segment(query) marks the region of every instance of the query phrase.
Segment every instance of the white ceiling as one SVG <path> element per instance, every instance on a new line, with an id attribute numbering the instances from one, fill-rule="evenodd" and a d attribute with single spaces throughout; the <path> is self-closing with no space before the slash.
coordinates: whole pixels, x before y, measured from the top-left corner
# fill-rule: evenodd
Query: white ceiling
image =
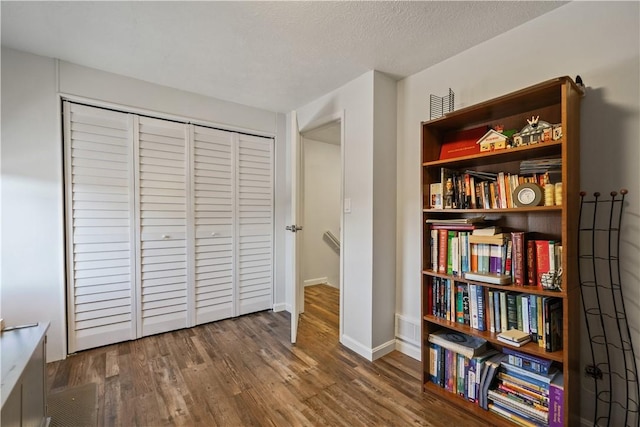
<path id="1" fill-rule="evenodd" d="M 3 46 L 63 60 L 163 85 L 273 111 L 286 112 L 301 106 L 373 69 L 381 71 L 399 79 L 429 67 L 490 38 L 557 8 L 566 2 L 547 1 L 359 2 L 269 2 L 150 2 L 13 2 L 1 1 L 1 34 Z"/>

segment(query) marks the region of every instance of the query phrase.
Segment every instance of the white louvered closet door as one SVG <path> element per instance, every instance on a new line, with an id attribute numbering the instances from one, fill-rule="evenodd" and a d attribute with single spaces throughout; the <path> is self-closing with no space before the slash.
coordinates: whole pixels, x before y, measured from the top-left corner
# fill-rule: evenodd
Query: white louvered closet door
<path id="1" fill-rule="evenodd" d="M 233 142 L 235 138 L 233 133 L 192 125 L 193 157 L 192 177 L 193 183 L 195 230 L 195 323 L 201 324 L 234 316 L 234 284 L 235 280 L 234 267 L 234 222 L 235 214 L 234 203 Z"/>
<path id="2" fill-rule="evenodd" d="M 70 353 L 90 348 L 128 340 L 136 338 L 135 319 L 135 232 L 133 224 L 134 186 L 132 115 L 69 103 L 64 101 L 64 123 L 67 237 L 67 260 L 68 336 Z"/>
<path id="3" fill-rule="evenodd" d="M 235 170 L 237 184 L 236 198 L 237 212 L 238 260 L 237 264 L 238 276 L 237 288 L 238 292 L 237 307 L 237 315 L 240 315 L 272 308 L 273 270 L 273 139 L 256 137 L 239 134 L 237 149 L 237 162 Z"/>
<path id="4" fill-rule="evenodd" d="M 187 198 L 188 190 L 187 167 L 187 125 L 180 123 L 144 117 L 138 117 L 138 144 L 137 157 L 138 169 L 140 264 L 139 288 L 140 300 L 138 335 L 143 336 L 189 327 L 188 316 L 187 234 Z"/>

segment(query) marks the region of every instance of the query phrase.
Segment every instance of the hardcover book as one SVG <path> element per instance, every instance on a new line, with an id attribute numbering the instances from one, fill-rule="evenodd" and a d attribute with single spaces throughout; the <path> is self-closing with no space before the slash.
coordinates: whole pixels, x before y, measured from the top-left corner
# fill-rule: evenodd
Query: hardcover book
<path id="1" fill-rule="evenodd" d="M 466 357 L 471 358 L 479 355 L 487 349 L 487 341 L 481 338 L 467 335 L 459 332 L 443 329 L 430 334 L 429 335 L 428 341 L 432 343 L 440 345 L 442 347 L 463 355 Z"/>

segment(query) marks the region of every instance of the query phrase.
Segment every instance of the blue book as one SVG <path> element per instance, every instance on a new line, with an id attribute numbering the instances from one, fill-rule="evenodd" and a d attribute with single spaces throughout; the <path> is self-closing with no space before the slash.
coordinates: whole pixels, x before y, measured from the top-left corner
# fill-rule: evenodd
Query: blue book
<path id="1" fill-rule="evenodd" d="M 558 371 L 556 370 L 552 370 L 551 373 L 546 374 L 542 374 L 529 371 L 509 364 L 503 361 L 501 364 L 502 369 L 508 374 L 523 381 L 526 381 L 539 387 L 542 387 L 548 390 L 550 382 L 554 378 Z"/>
<path id="2" fill-rule="evenodd" d="M 548 374 L 552 364 L 551 360 L 546 359 L 520 352 L 505 346 L 502 352 L 508 355 L 508 363 L 515 366 L 525 369 L 525 370 L 537 373 Z"/>

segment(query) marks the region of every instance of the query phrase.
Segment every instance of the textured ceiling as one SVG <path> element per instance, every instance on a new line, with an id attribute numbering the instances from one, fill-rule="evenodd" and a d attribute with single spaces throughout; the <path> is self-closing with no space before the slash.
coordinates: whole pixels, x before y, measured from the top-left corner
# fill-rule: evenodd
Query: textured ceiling
<path id="1" fill-rule="evenodd" d="M 415 73 L 560 6 L 566 2 L 543 1 L 487 2 L 480 1 L 464 2 L 314 2 L 56 2 L 3 2 L 1 6 L 1 27 L 2 45 L 21 50 L 201 94 L 273 111 L 285 112 L 305 104 L 370 70 L 379 70 L 399 79 Z"/>

